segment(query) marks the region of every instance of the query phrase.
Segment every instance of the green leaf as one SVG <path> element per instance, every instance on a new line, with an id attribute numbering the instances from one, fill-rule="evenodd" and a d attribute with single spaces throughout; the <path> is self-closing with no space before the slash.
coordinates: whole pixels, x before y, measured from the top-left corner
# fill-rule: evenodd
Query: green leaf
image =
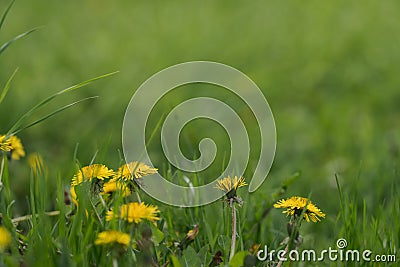
<path id="1" fill-rule="evenodd" d="M 245 257 L 250 253 L 247 251 L 241 251 L 237 252 L 229 263 L 229 267 L 239 267 L 243 266 L 244 261 Z"/>
<path id="2" fill-rule="evenodd" d="M 154 243 L 158 246 L 164 239 L 164 233 L 162 231 L 152 224 L 149 224 L 152 231 L 153 239 Z"/>
<path id="3" fill-rule="evenodd" d="M 249 254 L 245 256 L 243 264 L 243 267 L 252 267 L 256 266 L 257 262 L 258 261 L 257 256 L 250 254 Z"/>
<path id="4" fill-rule="evenodd" d="M 191 246 L 188 246 L 184 251 L 182 256 L 181 263 L 183 263 L 182 265 L 186 267 L 200 266 L 202 265 L 201 261 L 196 252 Z"/>
<path id="5" fill-rule="evenodd" d="M 206 245 L 202 247 L 197 254 L 201 261 L 201 262 L 205 263 L 210 261 L 211 260 L 211 256 L 209 250 L 209 245 Z"/>
<path id="6" fill-rule="evenodd" d="M 173 267 L 181 267 L 181 265 L 178 259 L 175 255 L 171 254 L 170 257 L 171 262 Z"/>

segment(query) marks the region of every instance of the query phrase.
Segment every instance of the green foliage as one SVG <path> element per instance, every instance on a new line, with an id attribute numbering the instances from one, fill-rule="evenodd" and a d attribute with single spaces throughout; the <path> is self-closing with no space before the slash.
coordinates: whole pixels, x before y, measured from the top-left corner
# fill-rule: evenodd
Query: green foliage
<path id="1" fill-rule="evenodd" d="M 250 253 L 246 251 L 240 251 L 239 253 L 238 251 L 229 263 L 229 267 L 239 267 L 243 266 L 245 257 Z"/>

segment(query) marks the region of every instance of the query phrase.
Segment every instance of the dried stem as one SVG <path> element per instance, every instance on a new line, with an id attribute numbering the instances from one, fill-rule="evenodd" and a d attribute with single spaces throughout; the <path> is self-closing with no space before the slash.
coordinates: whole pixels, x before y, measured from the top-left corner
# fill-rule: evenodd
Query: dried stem
<path id="1" fill-rule="evenodd" d="M 13 224 L 14 223 L 17 223 L 23 221 L 28 220 L 32 218 L 32 215 L 27 215 L 19 217 L 18 217 L 11 220 Z M 54 211 L 46 212 L 44 213 L 48 216 L 56 216 L 60 214 L 60 211 L 56 211 L 58 210 Z M 35 214 L 36 217 L 40 216 L 38 215 L 40 214 Z"/>
<path id="2" fill-rule="evenodd" d="M 231 247 L 229 260 L 231 260 L 233 257 L 235 253 L 236 241 L 236 237 L 237 233 L 236 228 L 236 210 L 234 206 L 234 200 L 232 197 L 230 200 L 230 206 L 232 210 L 232 232 Z"/>
<path id="3" fill-rule="evenodd" d="M 112 263 L 113 267 L 118 267 L 118 262 L 116 258 L 117 257 L 113 257 Z"/>
<path id="4" fill-rule="evenodd" d="M 5 161 L 5 155 L 3 155 L 0 168 L 0 193 L 3 188 L 3 185 L 2 180 L 4 167 Z"/>

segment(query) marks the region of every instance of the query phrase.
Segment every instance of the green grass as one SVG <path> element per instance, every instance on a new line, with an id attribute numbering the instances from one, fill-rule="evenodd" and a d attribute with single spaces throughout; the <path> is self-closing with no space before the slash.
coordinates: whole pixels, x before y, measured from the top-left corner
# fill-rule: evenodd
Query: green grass
<path id="1" fill-rule="evenodd" d="M 104 213 L 112 207 L 116 208 L 119 204 L 110 204 L 107 209 L 99 205 L 97 197 L 91 196 L 89 184 L 77 192 L 79 199 L 79 208 L 64 204 L 66 185 L 59 176 L 57 180 L 57 187 L 53 189 L 48 186 L 49 179 L 46 165 L 36 176 L 32 171 L 29 181 L 30 194 L 25 199 L 29 213 L 35 215 L 28 218 L 13 218 L 14 212 L 15 195 L 10 189 L 10 172 L 8 161 L 4 157 L 3 166 L 2 181 L 4 185 L 1 196 L 2 224 L 9 229 L 18 229 L 18 232 L 12 230 L 13 240 L 8 250 L 2 253 L 2 264 L 9 266 L 16 266 L 21 262 L 30 266 L 40 266 L 45 262 L 53 266 L 110 266 L 115 258 L 119 265 L 149 266 L 144 256 L 145 250 L 106 246 L 97 246 L 93 243 L 100 231 L 116 229 L 130 233 L 135 242 L 143 240 L 142 233 L 150 228 L 153 234 L 148 253 L 161 265 L 170 262 L 169 266 L 208 266 L 217 251 L 222 251 L 222 259 L 227 263 L 230 250 L 230 210 L 226 201 L 218 201 L 205 207 L 185 208 L 171 208 L 140 193 L 144 202 L 158 204 L 161 220 L 154 225 L 145 222 L 137 224 L 128 224 L 121 221 L 106 222 Z M 358 197 L 356 187 L 343 189 L 338 176 L 337 198 L 332 199 L 338 206 L 337 214 L 327 213 L 327 218 L 318 224 L 308 223 L 299 231 L 304 241 L 300 248 L 321 250 L 330 247 L 336 248 L 335 243 L 339 237 L 347 240 L 349 249 L 371 249 L 376 254 L 392 254 L 398 250 L 400 227 L 394 219 L 400 215 L 398 188 L 394 187 L 384 203 L 380 204 L 374 212 L 366 203 L 365 197 Z M 299 182 L 299 174 L 287 179 L 275 192 L 268 195 L 248 195 L 240 188 L 238 192 L 244 199 L 243 207 L 237 207 L 238 215 L 238 237 L 236 250 L 237 257 L 231 261 L 232 266 L 241 266 L 243 257 L 250 254 L 249 249 L 255 244 L 268 245 L 269 249 L 283 248 L 279 245 L 286 236 L 286 217 L 277 210 L 271 210 L 273 203 L 287 194 L 287 188 L 294 188 Z M 200 226 L 199 234 L 189 246 L 181 250 L 174 244 L 183 240 L 185 235 L 195 224 Z M 350 263 L 347 266 L 369 266 L 369 262 Z M 124 200 L 116 198 L 115 203 L 123 201 L 137 201 L 133 195 Z M 258 262 L 256 266 L 272 266 L 264 262 Z M 326 261 L 327 266 L 337 263 Z M 60 212 L 50 214 L 53 209 Z"/>
<path id="2" fill-rule="evenodd" d="M 256 1 L 240 5 L 229 1 L 193 3 L 170 2 L 167 6 L 157 2 L 109 3 L 105 1 L 70 1 L 63 3 L 40 0 L 34 2 L 16 1 L 0 25 L 0 44 L 5 44 L 21 33 L 37 30 L 6 47 L 0 55 L 0 88 L 5 88 L 0 95 L 0 134 L 6 134 L 31 107 L 64 88 L 103 74 L 119 70 L 117 74 L 60 97 L 35 112 L 24 125 L 40 120 L 58 108 L 95 95 L 98 99 L 81 103 L 19 133 L 28 155 L 36 151 L 43 156 L 47 171 L 35 177 L 31 171 L 26 157 L 18 161 L 4 161 L 0 197 L 1 223 L 13 234 L 10 249 L 0 253 L 0 265 L 17 266 L 24 262 L 29 266 L 55 265 L 64 266 L 112 265 L 114 249 L 92 245 L 98 232 L 111 226 L 104 221 L 104 210 L 98 206 L 99 221 L 93 208 L 88 202 L 72 216 L 71 207 L 64 205 L 64 191 L 68 189 L 78 161 L 81 166 L 90 164 L 95 154 L 95 162 L 106 164 L 115 170 L 122 163 L 121 130 L 125 109 L 133 93 L 148 77 L 168 66 L 191 60 L 210 60 L 228 64 L 244 72 L 261 88 L 274 113 L 278 138 L 275 161 L 269 176 L 258 191 L 249 195 L 244 187 L 238 190 L 245 203 L 238 209 L 238 228 L 237 251 L 248 251 L 253 244 L 277 248 L 287 235 L 286 228 L 287 218 L 271 205 L 279 199 L 296 195 L 308 197 L 328 215 L 318 224 L 303 223 L 300 232 L 304 240 L 299 248 L 320 250 L 335 246 L 337 238 L 346 238 L 350 249 L 370 249 L 376 254 L 395 254 L 399 259 L 400 239 L 399 174 L 400 152 L 400 99 L 398 67 L 400 63 L 398 31 L 400 5 L 396 0 L 353 2 L 343 1 L 327 2 L 309 1 L 272 2 Z M 183 209 L 167 206 L 140 192 L 143 201 L 159 206 L 161 219 L 153 229 L 155 250 L 160 265 L 170 260 L 170 266 L 208 266 L 217 251 L 221 251 L 225 264 L 229 256 L 230 242 L 230 212 L 221 200 L 204 207 Z M 250 177 L 258 158 L 259 133 L 256 129 L 256 122 L 240 99 L 222 89 L 211 86 L 195 85 L 178 88 L 161 100 L 149 122 L 148 131 L 157 130 L 149 147 L 154 165 L 169 179 L 180 183 L 182 175 L 190 176 L 171 167 L 161 151 L 158 126 L 159 118 L 187 99 L 196 96 L 210 96 L 222 100 L 236 110 L 250 132 L 252 148 L 249 168 L 244 176 Z M 190 159 L 199 154 L 197 142 L 206 136 L 213 138 L 218 146 L 217 159 L 210 169 L 194 177 L 199 184 L 208 181 L 226 165 L 228 137 L 221 127 L 210 122 L 200 120 L 185 126 L 180 140 L 183 153 Z M 173 253 L 173 243 L 180 241 L 195 224 L 199 225 L 199 235 L 184 251 Z M 141 252 L 130 250 L 118 258 L 119 266 L 139 265 Z M 397 266 L 395 264 L 328 262 L 306 263 L 315 266 Z M 14 227 L 10 220 L 30 214 L 38 214 Z M 134 235 L 139 240 L 141 230 L 152 225 L 144 223 L 139 226 Z M 1 1 L 0 10 L 7 10 L 9 1 Z M 60 210 L 59 216 L 47 216 L 46 212 Z M 268 266 L 265 262 L 256 266 Z"/>

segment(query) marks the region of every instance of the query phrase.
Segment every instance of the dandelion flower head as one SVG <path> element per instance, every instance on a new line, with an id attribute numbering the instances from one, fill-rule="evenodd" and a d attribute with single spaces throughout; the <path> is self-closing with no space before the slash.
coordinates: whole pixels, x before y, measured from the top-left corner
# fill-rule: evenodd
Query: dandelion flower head
<path id="1" fill-rule="evenodd" d="M 186 239 L 193 240 L 195 239 L 199 232 L 199 226 L 197 225 L 195 225 L 194 228 L 188 231 L 185 237 Z"/>
<path id="2" fill-rule="evenodd" d="M 43 159 L 39 153 L 33 153 L 28 156 L 28 162 L 31 169 L 35 175 L 36 175 L 43 172 L 45 168 L 44 164 Z"/>
<path id="3" fill-rule="evenodd" d="M 121 192 L 122 196 L 127 196 L 131 194 L 131 192 L 128 186 L 121 181 L 109 181 L 103 184 L 103 190 L 102 194 L 110 194 L 117 191 Z"/>
<path id="4" fill-rule="evenodd" d="M 285 200 L 285 199 L 280 200 L 276 203 L 274 205 L 275 208 L 285 208 L 287 209 L 282 212 L 285 213 L 289 216 L 300 215 L 303 211 L 304 207 L 306 209 L 304 213 L 304 219 L 308 222 L 312 221 L 313 222 L 321 221 L 319 217 L 324 218 L 325 218 L 326 215 L 315 205 L 309 200 L 306 198 L 295 196 L 290 198 Z"/>
<path id="5" fill-rule="evenodd" d="M 2 251 L 6 249 L 11 242 L 11 235 L 8 231 L 7 229 L 0 225 L 0 251 Z"/>
<path id="6" fill-rule="evenodd" d="M 244 177 L 237 178 L 239 177 L 235 176 L 232 178 L 229 176 L 224 178 L 217 181 L 217 185 L 214 187 L 226 193 L 227 199 L 236 197 L 236 190 L 241 187 L 246 186 L 247 184 Z"/>
<path id="7" fill-rule="evenodd" d="M 83 181 L 88 180 L 90 181 L 95 178 L 102 180 L 109 177 L 114 175 L 114 171 L 106 166 L 102 164 L 94 164 L 92 165 L 86 166 L 80 169 L 73 177 L 71 185 L 75 186 L 82 183 Z"/>
<path id="8" fill-rule="evenodd" d="M 1 135 L 0 138 L 0 150 L 11 152 L 11 158 L 14 160 L 19 160 L 20 158 L 25 156 L 25 151 L 21 141 L 18 137 L 13 135 L 6 139 L 6 135 Z"/>
<path id="9" fill-rule="evenodd" d="M 7 139 L 6 140 L 6 135 L 0 135 L 0 150 L 3 151 L 7 151 L 7 152 L 11 150 L 12 149 L 11 142 L 9 138 Z"/>
<path id="10" fill-rule="evenodd" d="M 121 244 L 125 246 L 128 246 L 130 242 L 130 236 L 127 234 L 119 231 L 113 230 L 107 230 L 109 231 L 104 231 L 99 233 L 96 240 L 94 241 L 95 245 L 103 245 L 115 243 Z"/>
<path id="11" fill-rule="evenodd" d="M 145 176 L 157 173 L 157 169 L 149 166 L 144 163 L 136 161 L 123 165 L 119 168 L 114 177 L 113 180 L 120 180 L 118 179 L 127 180 L 133 180 L 133 178 L 141 178 Z"/>
<path id="12" fill-rule="evenodd" d="M 159 211 L 157 207 L 152 205 L 148 205 L 144 203 L 130 202 L 132 203 L 124 204 L 119 208 L 119 213 L 116 213 L 112 210 L 108 211 L 106 215 L 106 220 L 109 221 L 116 217 L 126 220 L 130 223 L 135 222 L 133 223 L 138 223 L 143 220 L 147 220 L 151 222 L 154 222 L 161 219 L 158 216 Z"/>

